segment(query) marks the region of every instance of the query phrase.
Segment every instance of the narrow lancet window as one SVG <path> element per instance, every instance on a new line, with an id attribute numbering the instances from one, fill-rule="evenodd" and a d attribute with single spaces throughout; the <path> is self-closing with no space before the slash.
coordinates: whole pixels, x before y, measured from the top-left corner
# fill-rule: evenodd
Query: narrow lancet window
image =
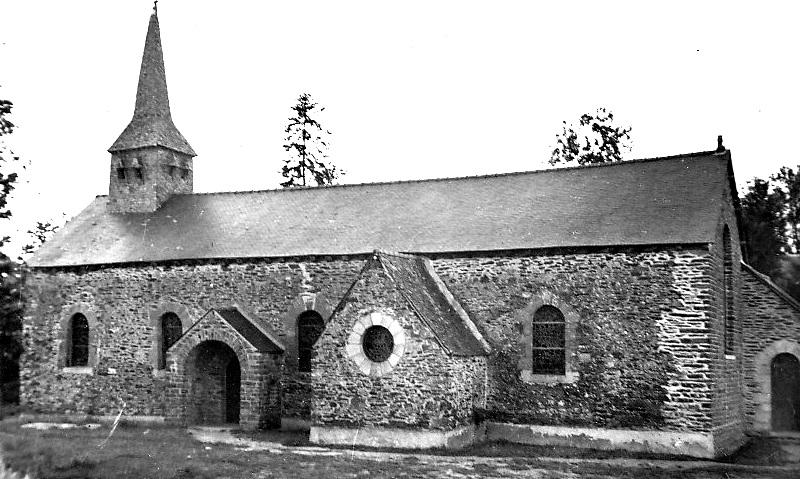
<path id="1" fill-rule="evenodd" d="M 538 309 L 534 314 L 532 325 L 532 374 L 564 375 L 566 366 L 565 357 L 565 319 L 563 313 L 558 309 L 552 306 L 546 305 Z"/>
<path id="2" fill-rule="evenodd" d="M 70 329 L 69 333 L 70 347 L 67 364 L 68 367 L 83 367 L 88 365 L 89 351 L 89 326 L 87 318 L 82 314 L 78 313 L 73 316 L 70 321 Z"/>
<path id="3" fill-rule="evenodd" d="M 306 311 L 299 316 L 297 323 L 298 357 L 298 370 L 302 372 L 310 372 L 313 347 L 316 342 L 319 338 L 324 328 L 324 322 L 321 316 L 315 311 Z"/>
<path id="4" fill-rule="evenodd" d="M 179 317 L 174 313 L 170 312 L 165 314 L 161 318 L 161 330 L 162 334 L 161 349 L 161 354 L 159 364 L 159 369 L 164 369 L 166 366 L 166 359 L 167 351 L 178 339 L 182 334 L 182 325 Z"/>

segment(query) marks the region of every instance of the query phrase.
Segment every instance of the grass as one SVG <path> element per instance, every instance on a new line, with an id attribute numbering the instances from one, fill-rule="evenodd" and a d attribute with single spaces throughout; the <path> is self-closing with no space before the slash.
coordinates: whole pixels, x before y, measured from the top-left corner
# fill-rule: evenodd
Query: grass
<path id="1" fill-rule="evenodd" d="M 425 456 L 389 453 L 379 460 L 355 453 L 349 448 L 337 449 L 335 455 L 309 455 L 291 447 L 309 445 L 307 434 L 271 431 L 235 433 L 240 437 L 281 444 L 289 448 L 277 453 L 266 451 L 244 451 L 225 444 L 203 444 L 193 439 L 184 428 L 165 425 L 151 426 L 123 423 L 103 447 L 98 447 L 108 435 L 110 426 L 93 429 L 43 430 L 23 429 L 19 420 L 12 419 L 0 422 L 0 436 L 6 461 L 14 470 L 32 473 L 35 478 L 127 478 L 180 479 L 257 476 L 302 478 L 309 477 L 343 478 L 372 477 L 498 477 L 519 473 L 535 475 L 532 470 L 539 470 L 541 477 L 563 477 L 564 473 L 576 474 L 580 477 L 617 478 L 645 477 L 649 479 L 668 478 L 796 478 L 797 471 L 755 469 L 721 463 L 699 469 L 693 462 L 678 463 L 669 470 L 640 461 L 630 466 L 599 462 L 557 462 L 542 460 L 542 456 L 597 458 L 621 457 L 610 453 L 533 447 L 499 443 L 479 445 L 457 454 L 444 451 L 423 451 Z M 773 462 L 780 460 L 773 445 L 758 443 L 744 450 L 745 463 L 769 456 Z M 488 456 L 486 460 L 465 460 L 463 455 Z"/>
<path id="2" fill-rule="evenodd" d="M 207 478 L 222 477 L 238 471 L 247 471 L 251 463 L 252 455 L 231 447 L 207 446 L 192 439 L 184 429 L 165 427 L 147 427 L 128 425 L 118 427 L 113 436 L 100 448 L 110 429 L 107 425 L 99 429 L 39 430 L 23 429 L 18 424 L 0 424 L 0 440 L 3 444 L 6 462 L 16 471 L 29 471 L 37 478 L 104 478 L 108 477 L 131 478 L 171 478 L 176 477 Z"/>

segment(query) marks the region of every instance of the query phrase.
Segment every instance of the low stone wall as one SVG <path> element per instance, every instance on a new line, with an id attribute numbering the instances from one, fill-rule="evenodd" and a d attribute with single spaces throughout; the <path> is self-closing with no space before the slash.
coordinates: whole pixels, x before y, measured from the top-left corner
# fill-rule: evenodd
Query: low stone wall
<path id="1" fill-rule="evenodd" d="M 439 430 L 384 428 L 371 427 L 355 428 L 312 426 L 310 433 L 310 442 L 317 444 L 325 444 L 338 445 L 397 448 L 408 449 L 426 449 L 433 448 L 460 449 L 480 441 L 483 436 L 483 430 L 471 425 L 467 425 L 450 430 Z"/>
<path id="2" fill-rule="evenodd" d="M 622 450 L 634 452 L 683 455 L 702 458 L 715 458 L 714 440 L 711 433 L 592 428 L 581 428 L 562 426 L 543 426 L 488 422 L 486 426 L 486 439 L 490 441 L 506 441 L 516 443 L 546 446 L 559 446 L 608 450 Z"/>

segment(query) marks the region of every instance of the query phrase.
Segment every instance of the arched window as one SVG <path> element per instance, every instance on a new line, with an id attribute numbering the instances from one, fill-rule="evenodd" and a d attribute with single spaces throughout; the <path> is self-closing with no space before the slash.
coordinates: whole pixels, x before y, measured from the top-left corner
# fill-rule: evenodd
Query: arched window
<path id="1" fill-rule="evenodd" d="M 730 230 L 725 224 L 723 235 L 723 266 L 724 270 L 723 275 L 724 290 L 723 309 L 723 338 L 725 353 L 730 354 L 734 354 L 735 320 L 733 274 L 733 259 Z"/>
<path id="2" fill-rule="evenodd" d="M 321 316 L 315 311 L 306 311 L 300 315 L 297 321 L 298 360 L 298 370 L 302 372 L 311 372 L 311 361 L 313 346 L 320 336 L 324 328 L 324 322 Z"/>
<path id="3" fill-rule="evenodd" d="M 87 319 L 82 313 L 77 313 L 70 319 L 69 334 L 70 348 L 67 357 L 67 367 L 84 367 L 88 365 L 89 353 L 89 324 Z"/>
<path id="4" fill-rule="evenodd" d="M 179 317 L 175 313 L 169 312 L 161 316 L 161 354 L 159 360 L 159 368 L 163 370 L 166 366 L 166 353 L 169 347 L 175 343 L 182 334 L 182 325 Z"/>
<path id="5" fill-rule="evenodd" d="M 532 322 L 531 338 L 532 342 L 532 374 L 564 375 L 566 371 L 565 355 L 565 319 L 563 313 L 556 307 L 545 305 L 535 311 Z"/>

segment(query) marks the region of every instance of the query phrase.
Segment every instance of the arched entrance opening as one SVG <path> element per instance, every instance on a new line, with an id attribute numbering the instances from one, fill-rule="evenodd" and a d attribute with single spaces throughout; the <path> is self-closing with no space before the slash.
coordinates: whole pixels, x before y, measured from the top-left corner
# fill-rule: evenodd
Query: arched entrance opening
<path id="1" fill-rule="evenodd" d="M 782 353 L 775 356 L 771 363 L 771 371 L 772 431 L 800 431 L 800 362 L 797 357 L 789 353 Z"/>
<path id="2" fill-rule="evenodd" d="M 238 424 L 240 415 L 240 397 L 241 371 L 238 359 L 235 355 L 228 363 L 225 372 L 225 423 L 231 423 Z"/>
<path id="3" fill-rule="evenodd" d="M 189 422 L 197 424 L 212 424 L 239 423 L 240 410 L 241 368 L 235 352 L 225 343 L 213 340 L 201 342 L 190 352 L 187 364 L 190 382 L 187 410 Z"/>

